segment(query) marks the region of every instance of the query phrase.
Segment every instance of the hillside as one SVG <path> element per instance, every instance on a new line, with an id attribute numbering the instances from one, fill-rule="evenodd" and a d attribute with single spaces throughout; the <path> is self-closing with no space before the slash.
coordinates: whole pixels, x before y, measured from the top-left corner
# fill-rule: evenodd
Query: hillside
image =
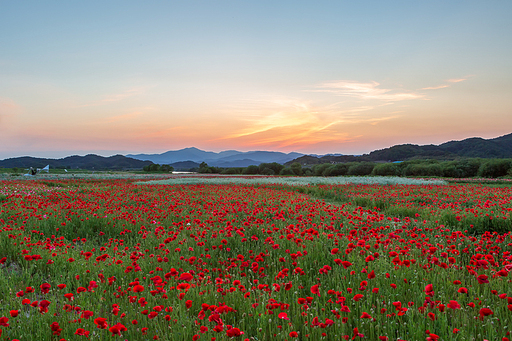
<path id="1" fill-rule="evenodd" d="M 497 138 L 489 139 L 477 138 L 477 137 L 465 139 L 460 141 L 452 141 L 437 145 L 419 145 L 409 144 L 397 145 L 387 148 L 370 152 L 371 153 L 358 156 L 326 156 L 320 157 L 308 155 L 292 160 L 285 164 L 289 165 L 297 161 L 303 165 L 311 165 L 325 163 L 337 163 L 357 161 L 375 161 L 373 162 L 403 161 L 415 159 L 424 159 L 453 160 L 464 157 L 481 158 L 512 158 L 512 134 L 508 134 Z"/>
<path id="2" fill-rule="evenodd" d="M 71 156 L 59 159 L 53 159 L 29 157 L 22 157 L 5 159 L 0 161 L 0 167 L 9 168 L 17 167 L 18 168 L 42 168 L 49 164 L 51 168 L 81 169 L 96 170 L 114 170 L 141 169 L 146 165 L 152 164 L 152 161 L 142 161 L 120 155 L 106 157 L 90 154 L 85 156 Z"/>

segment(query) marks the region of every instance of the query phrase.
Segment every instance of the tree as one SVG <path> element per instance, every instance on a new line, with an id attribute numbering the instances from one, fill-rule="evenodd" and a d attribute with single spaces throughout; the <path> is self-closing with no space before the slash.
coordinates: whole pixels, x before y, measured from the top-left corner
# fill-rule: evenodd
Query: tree
<path id="1" fill-rule="evenodd" d="M 175 169 L 171 166 L 166 164 L 160 166 L 160 171 L 165 172 L 173 172 L 174 170 Z"/>
<path id="2" fill-rule="evenodd" d="M 290 167 L 293 173 L 298 176 L 301 176 L 303 173 L 301 164 L 297 162 L 293 162 Z"/>

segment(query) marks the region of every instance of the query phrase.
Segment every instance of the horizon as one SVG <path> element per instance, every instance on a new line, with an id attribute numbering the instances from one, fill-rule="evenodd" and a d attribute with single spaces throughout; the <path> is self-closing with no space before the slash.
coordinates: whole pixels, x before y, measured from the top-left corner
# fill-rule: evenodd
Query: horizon
<path id="1" fill-rule="evenodd" d="M 244 151 L 232 149 L 215 151 L 211 150 L 205 150 L 193 146 L 191 147 L 187 147 L 174 150 L 166 150 L 162 152 L 154 153 L 132 153 L 128 152 L 124 153 L 106 154 L 100 154 L 92 152 L 87 152 L 80 154 L 68 154 L 60 156 L 56 156 L 52 157 L 48 156 L 26 155 L 7 157 L 0 160 L 10 159 L 11 158 L 30 157 L 52 159 L 61 159 L 74 156 L 79 156 L 81 157 L 89 155 L 93 155 L 105 157 L 111 157 L 119 155 L 130 157 L 130 155 L 159 155 L 163 154 L 167 152 L 171 152 L 180 151 L 188 149 L 194 149 L 199 150 L 205 152 L 213 152 L 218 154 L 222 152 L 233 151 L 245 153 L 256 152 L 278 152 L 280 151 L 268 150 L 250 150 Z M 365 155 L 377 150 L 390 148 L 395 146 L 408 144 L 409 143 L 404 143 L 377 149 L 369 151 L 364 153 L 358 154 L 327 153 L 323 154 L 313 153 L 301 153 L 296 151 L 288 152 L 281 152 L 286 154 L 297 153 L 305 155 L 316 155 L 320 156 L 329 155 L 336 155 L 334 154 L 344 155 L 349 156 L 347 155 L 358 156 Z M 449 142 L 455 142 L 463 140 L 448 140 L 450 141 L 445 141 L 439 144 L 423 144 L 419 146 L 430 145 L 438 145 Z M 489 138 L 490 139 L 498 138 L 504 136 L 508 135 L 512 135 L 512 133 L 506 134 Z M 481 138 L 473 136 L 465 139 L 474 138 Z"/>
<path id="2" fill-rule="evenodd" d="M 213 3 L 192 0 L 184 3 L 159 1 L 143 4 L 133 1 L 124 1 L 50 4 L 31 0 L 5 3 L 0 24 L 0 45 L 4 48 L 0 60 L 0 159 L 25 156 L 59 158 L 74 155 L 158 154 L 193 146 L 206 151 L 273 151 L 286 153 L 359 155 L 401 144 L 434 145 L 474 137 L 489 139 L 509 134 L 512 126 L 512 70 L 509 57 L 512 51 L 507 32 L 512 33 L 512 2 L 442 2 L 368 1 L 364 2 L 322 1 L 312 4 L 289 1 L 247 3 L 227 0 Z"/>

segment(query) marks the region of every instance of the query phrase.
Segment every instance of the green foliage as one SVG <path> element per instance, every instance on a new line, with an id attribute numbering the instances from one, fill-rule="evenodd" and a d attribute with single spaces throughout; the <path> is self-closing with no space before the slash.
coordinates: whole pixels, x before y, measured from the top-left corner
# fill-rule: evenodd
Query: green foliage
<path id="1" fill-rule="evenodd" d="M 290 167 L 294 175 L 300 176 L 303 175 L 302 167 L 300 163 L 296 162 L 292 164 L 291 165 Z"/>
<path id="2" fill-rule="evenodd" d="M 332 165 L 329 163 L 324 163 L 322 164 L 318 164 L 313 166 L 312 170 L 314 175 L 317 176 L 322 176 L 326 169 Z"/>
<path id="3" fill-rule="evenodd" d="M 250 165 L 243 170 L 242 174 L 249 175 L 254 175 L 259 174 L 259 167 L 255 165 Z"/>
<path id="4" fill-rule="evenodd" d="M 259 173 L 262 174 L 268 175 L 279 174 L 284 167 L 284 166 L 276 162 L 272 162 L 274 163 L 263 163 L 259 165 Z M 270 172 L 266 171 L 266 173 L 262 172 L 266 169 L 269 169 L 273 171 L 273 174 L 270 174 Z"/>
<path id="5" fill-rule="evenodd" d="M 400 171 L 397 165 L 398 164 L 390 163 L 384 163 L 382 164 L 378 164 L 373 168 L 372 175 L 387 176 L 395 176 L 400 174 Z"/>
<path id="6" fill-rule="evenodd" d="M 221 174 L 233 175 L 238 174 L 242 174 L 242 172 L 244 168 L 240 167 L 232 167 L 228 168 L 224 168 L 221 172 Z"/>
<path id="7" fill-rule="evenodd" d="M 150 164 L 152 165 L 147 165 L 143 167 L 143 170 L 146 172 L 171 172 L 175 169 L 172 166 L 164 164 L 165 165 L 154 164 Z"/>
<path id="8" fill-rule="evenodd" d="M 287 167 L 283 168 L 280 172 L 279 175 L 294 175 L 294 174 L 293 170 L 289 167 Z"/>
<path id="9" fill-rule="evenodd" d="M 374 163 L 368 162 L 362 162 L 358 163 L 354 163 L 350 165 L 347 171 L 347 175 L 355 175 L 359 176 L 370 175 L 372 172 L 375 165 Z"/>
<path id="10" fill-rule="evenodd" d="M 482 177 L 492 178 L 496 178 L 506 176 L 511 168 L 511 159 L 493 159 L 485 161 L 481 166 L 479 170 L 478 175 Z"/>
<path id="11" fill-rule="evenodd" d="M 324 176 L 337 176 L 346 175 L 348 170 L 349 166 L 348 164 L 334 164 L 336 165 L 332 165 L 325 169 L 323 173 L 321 174 Z"/>

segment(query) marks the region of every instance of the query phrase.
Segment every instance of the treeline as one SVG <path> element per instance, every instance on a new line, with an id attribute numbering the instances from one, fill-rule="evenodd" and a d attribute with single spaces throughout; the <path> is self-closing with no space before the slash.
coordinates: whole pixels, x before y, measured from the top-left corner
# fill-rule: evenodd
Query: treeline
<path id="1" fill-rule="evenodd" d="M 314 165 L 310 167 L 304 167 L 297 162 L 287 166 L 276 163 L 263 163 L 258 166 L 232 168 L 209 167 L 204 161 L 197 170 L 200 173 L 235 174 L 250 175 L 285 175 L 308 176 L 342 176 L 346 175 L 359 176 L 371 175 L 384 176 L 413 176 L 463 178 L 477 177 L 496 178 L 507 176 L 512 176 L 512 159 L 490 159 L 468 158 L 451 161 L 427 160 L 414 160 L 397 163 L 381 163 L 367 162 L 327 163 Z"/>
<path id="2" fill-rule="evenodd" d="M 147 165 L 143 167 L 143 170 L 147 172 L 170 172 L 174 171 L 174 168 L 172 166 L 165 164 L 162 165 L 158 164 L 150 164 L 152 165 Z"/>

